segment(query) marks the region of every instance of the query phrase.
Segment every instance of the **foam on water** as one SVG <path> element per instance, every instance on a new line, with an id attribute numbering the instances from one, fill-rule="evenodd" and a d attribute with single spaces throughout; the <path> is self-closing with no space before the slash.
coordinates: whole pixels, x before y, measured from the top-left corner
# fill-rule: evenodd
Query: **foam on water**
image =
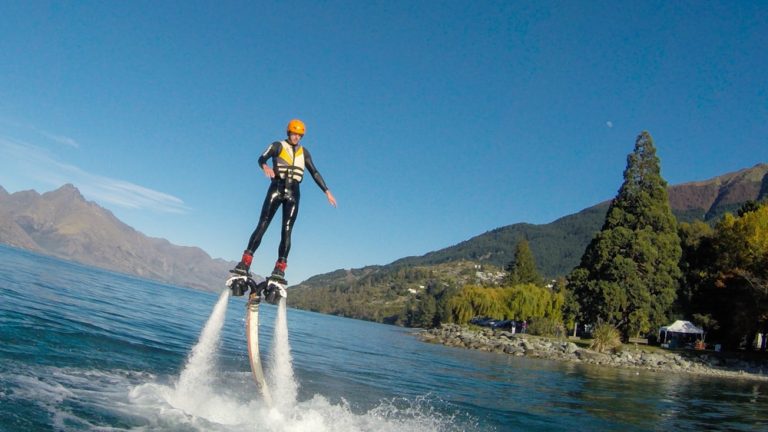
<path id="1" fill-rule="evenodd" d="M 193 397 L 206 403 L 197 404 L 194 411 L 173 405 L 173 396 L 177 390 L 174 384 L 163 384 L 161 377 L 150 374 L 127 371 L 99 371 L 74 368 L 40 367 L 29 369 L 25 366 L 12 367 L 12 371 L 0 373 L 0 378 L 16 390 L 1 395 L 3 403 L 34 404 L 42 408 L 50 416 L 52 429 L 66 431 L 75 430 L 148 431 L 160 430 L 185 431 L 235 431 L 348 432 L 359 431 L 406 432 L 468 430 L 477 429 L 456 422 L 454 418 L 434 412 L 432 407 L 440 401 L 419 398 L 413 401 L 402 399 L 384 401 L 378 406 L 365 412 L 357 412 L 345 401 L 332 403 L 318 393 L 308 400 L 298 402 L 288 409 L 278 411 L 267 408 L 258 397 L 254 387 L 233 392 L 222 383 L 216 383 Z M 250 373 L 241 373 L 239 377 L 244 382 L 251 380 Z"/>
<path id="2" fill-rule="evenodd" d="M 288 334 L 286 302 L 283 298 L 278 305 L 269 370 L 269 385 L 274 397 L 275 407 L 270 408 L 260 399 L 248 372 L 227 377 L 216 375 L 215 352 L 226 309 L 228 291 L 224 291 L 220 297 L 175 386 L 152 383 L 139 384 L 130 391 L 131 403 L 152 426 L 201 430 L 233 430 L 310 432 L 379 431 L 410 431 L 453 430 L 454 420 L 433 412 L 430 402 L 423 399 L 411 403 L 404 399 L 397 401 L 386 401 L 365 413 L 354 413 L 349 404 L 343 400 L 337 404 L 330 403 L 324 396 L 317 394 L 307 401 L 297 402 L 298 384 L 294 377 Z M 466 425 L 455 430 L 466 430 Z"/>
<path id="3" fill-rule="evenodd" d="M 435 400 L 409 401 L 405 399 L 394 401 L 384 401 L 378 406 L 366 412 L 356 414 L 346 401 L 334 404 L 318 393 L 308 400 L 297 402 L 294 406 L 269 409 L 258 399 L 242 400 L 212 394 L 199 396 L 207 399 L 210 406 L 206 412 L 188 413 L 171 407 L 162 396 L 162 386 L 150 384 L 137 387 L 131 394 L 134 406 L 151 425 L 168 427 L 173 429 L 231 431 L 247 430 L 252 431 L 333 432 L 356 432 L 377 431 L 388 432 L 474 430 L 468 423 L 457 424 L 452 417 L 434 412 L 431 406 Z"/>

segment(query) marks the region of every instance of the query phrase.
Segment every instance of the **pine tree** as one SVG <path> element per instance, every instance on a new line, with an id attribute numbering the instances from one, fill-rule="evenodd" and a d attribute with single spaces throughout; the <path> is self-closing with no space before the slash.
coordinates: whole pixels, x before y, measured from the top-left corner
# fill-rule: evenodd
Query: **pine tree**
<path id="1" fill-rule="evenodd" d="M 535 260 L 531 251 L 527 240 L 523 239 L 518 242 L 515 250 L 514 259 L 507 267 L 508 275 L 506 281 L 508 285 L 529 284 L 534 284 L 539 286 L 543 285 L 542 278 L 536 267 Z"/>
<path id="2" fill-rule="evenodd" d="M 424 295 L 420 296 L 415 306 L 412 306 L 406 313 L 406 325 L 410 327 L 431 328 L 437 326 L 437 308 L 435 298 L 430 295 Z"/>
<path id="3" fill-rule="evenodd" d="M 569 286 L 578 301 L 582 320 L 587 323 L 607 323 L 618 327 L 625 341 L 630 336 L 649 331 L 666 323 L 668 313 L 675 299 L 680 276 L 679 264 L 681 249 L 675 221 L 668 201 L 667 184 L 660 174 L 660 165 L 651 136 L 645 130 L 637 138 L 634 150 L 628 157 L 622 186 L 610 206 L 602 229 L 587 247 L 580 264 L 569 276 Z"/>

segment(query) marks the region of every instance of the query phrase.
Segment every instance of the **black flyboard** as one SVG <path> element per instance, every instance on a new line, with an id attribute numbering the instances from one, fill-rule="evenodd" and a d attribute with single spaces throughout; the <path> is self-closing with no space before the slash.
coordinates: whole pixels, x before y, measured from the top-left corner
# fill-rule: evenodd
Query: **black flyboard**
<path id="1" fill-rule="evenodd" d="M 287 298 L 287 286 L 288 282 L 283 278 L 273 275 L 266 279 L 266 286 L 263 292 L 263 296 L 266 301 L 271 304 L 276 305 L 278 304 L 281 298 Z"/>
<path id="2" fill-rule="evenodd" d="M 234 275 L 226 281 L 226 286 L 230 289 L 233 296 L 242 296 L 250 290 L 246 307 L 246 334 L 248 351 L 251 368 L 254 379 L 262 394 L 264 400 L 268 406 L 272 406 L 271 394 L 265 380 L 259 348 L 259 306 L 262 300 L 274 304 L 278 304 L 281 298 L 287 298 L 287 281 L 283 278 L 272 276 L 258 283 L 250 274 L 247 275 Z"/>
<path id="3" fill-rule="evenodd" d="M 257 282 L 253 277 L 244 275 L 234 275 L 225 282 L 230 289 L 233 296 L 243 296 L 246 292 L 250 291 L 249 298 L 249 302 L 263 300 L 271 304 L 277 305 L 281 298 L 287 298 L 287 281 L 283 278 L 273 275 L 261 282 Z"/>

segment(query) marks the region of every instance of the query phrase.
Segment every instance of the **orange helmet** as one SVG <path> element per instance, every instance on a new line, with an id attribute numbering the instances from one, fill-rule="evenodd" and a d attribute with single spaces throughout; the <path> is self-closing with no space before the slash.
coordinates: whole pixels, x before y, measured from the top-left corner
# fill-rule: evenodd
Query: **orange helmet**
<path id="1" fill-rule="evenodd" d="M 303 136 L 305 133 L 306 128 L 304 123 L 300 120 L 296 119 L 292 119 L 288 124 L 287 128 L 287 132 L 290 133 L 295 133 Z"/>

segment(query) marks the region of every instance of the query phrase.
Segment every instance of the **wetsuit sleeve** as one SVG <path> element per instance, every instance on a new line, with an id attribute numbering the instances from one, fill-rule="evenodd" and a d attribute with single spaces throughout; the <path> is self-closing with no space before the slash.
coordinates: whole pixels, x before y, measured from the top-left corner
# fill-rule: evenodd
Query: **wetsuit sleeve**
<path id="1" fill-rule="evenodd" d="M 304 159 L 306 168 L 312 176 L 317 185 L 320 187 L 323 192 L 327 192 L 328 188 L 325 183 L 323 178 L 319 172 L 316 168 L 313 162 L 310 154 L 308 150 L 304 146 Z"/>
<path id="2" fill-rule="evenodd" d="M 281 146 L 280 142 L 276 141 L 271 144 L 267 148 L 260 156 L 258 160 L 258 167 L 261 168 L 261 166 L 265 164 L 273 157 L 279 154 Z"/>

